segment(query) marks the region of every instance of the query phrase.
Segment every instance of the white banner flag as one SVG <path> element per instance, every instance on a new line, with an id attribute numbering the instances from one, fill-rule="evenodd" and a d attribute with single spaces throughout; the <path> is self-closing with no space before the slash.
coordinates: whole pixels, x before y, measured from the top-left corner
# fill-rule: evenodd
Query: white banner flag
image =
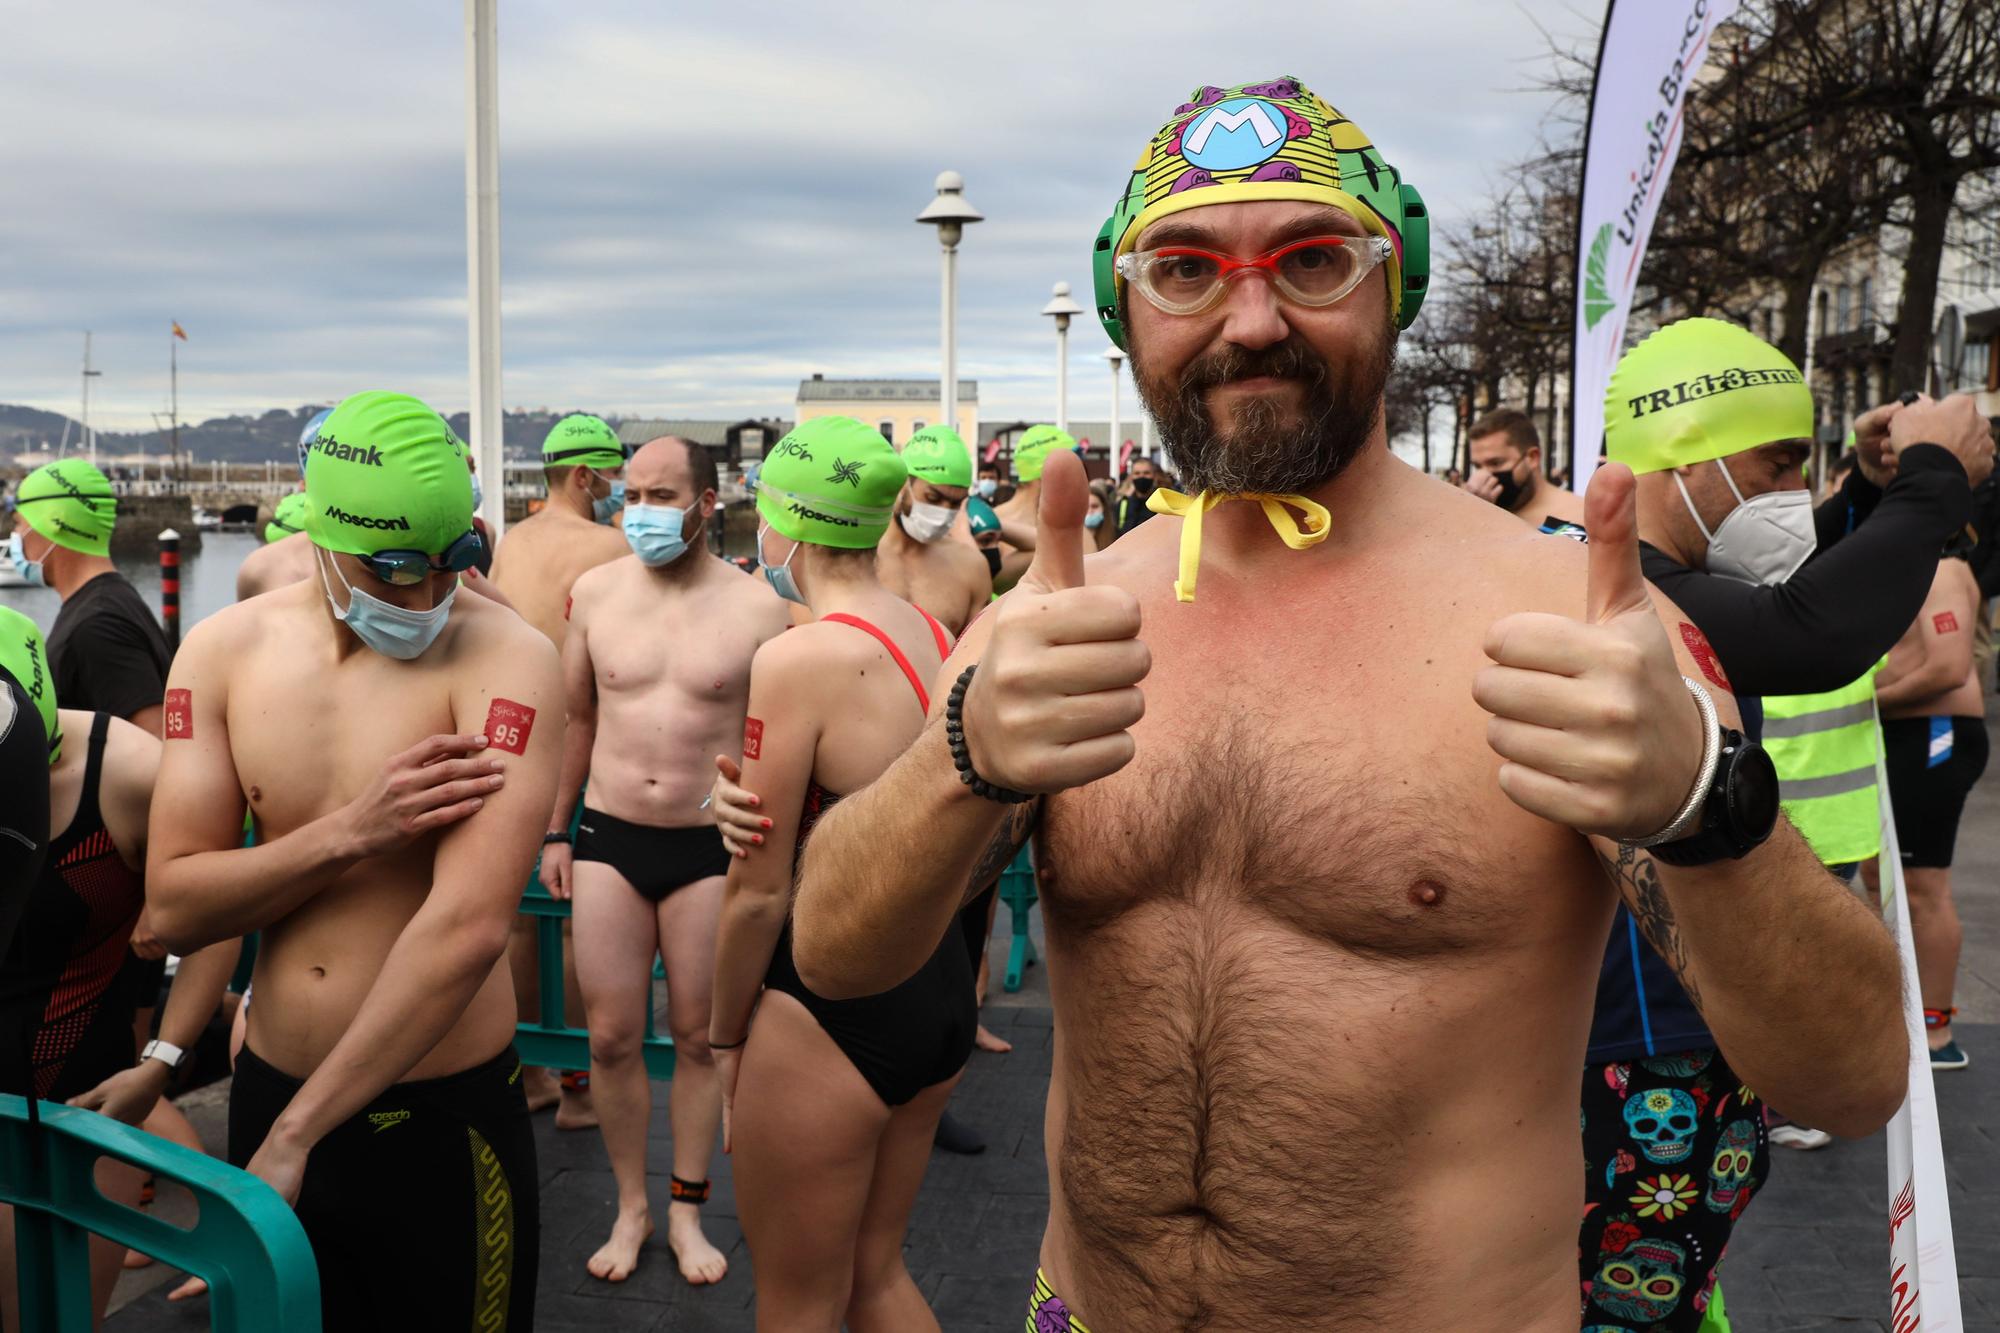
<path id="1" fill-rule="evenodd" d="M 1611 0 L 1607 7 L 1586 130 L 1578 235 L 1572 367 L 1572 486 L 1581 494 L 1601 456 L 1606 388 L 1621 351 L 1637 276 L 1681 141 L 1684 102 L 1707 55 L 1713 28 L 1737 11 L 1737 0 Z"/>
<path id="2" fill-rule="evenodd" d="M 1890 796 L 1889 782 L 1878 733 L 1877 772 L 1884 848 L 1879 861 L 1883 915 L 1898 946 L 1903 977 L 1905 1020 L 1911 1050 L 1907 1098 L 1887 1128 L 1887 1185 L 1889 1205 L 1889 1327 L 1892 1333 L 1961 1333 L 1963 1324 L 1937 1108 L 1924 1028 L 1911 927 Z"/>

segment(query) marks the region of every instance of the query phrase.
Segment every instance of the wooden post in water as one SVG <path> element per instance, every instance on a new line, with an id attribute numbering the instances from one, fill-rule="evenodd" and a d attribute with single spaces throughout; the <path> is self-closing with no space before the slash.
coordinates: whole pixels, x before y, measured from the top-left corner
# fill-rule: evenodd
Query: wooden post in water
<path id="1" fill-rule="evenodd" d="M 159 532 L 161 585 L 161 610 L 164 630 L 171 649 L 177 650 L 181 639 L 179 533 L 174 529 L 170 528 Z"/>

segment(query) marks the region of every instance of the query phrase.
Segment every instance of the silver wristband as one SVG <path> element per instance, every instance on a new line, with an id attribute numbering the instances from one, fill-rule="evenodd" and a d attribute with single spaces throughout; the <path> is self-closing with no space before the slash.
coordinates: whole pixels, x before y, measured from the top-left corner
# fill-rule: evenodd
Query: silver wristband
<path id="1" fill-rule="evenodd" d="M 1648 848 L 1675 841 L 1686 835 L 1697 819 L 1711 789 L 1718 765 L 1721 747 L 1721 730 L 1714 705 L 1705 688 L 1693 679 L 1683 676 L 1683 681 L 1700 711 L 1704 733 L 1703 754 L 1697 778 L 1686 800 L 1674 817 L 1663 829 L 1645 838 L 1620 840 L 1621 847 Z"/>

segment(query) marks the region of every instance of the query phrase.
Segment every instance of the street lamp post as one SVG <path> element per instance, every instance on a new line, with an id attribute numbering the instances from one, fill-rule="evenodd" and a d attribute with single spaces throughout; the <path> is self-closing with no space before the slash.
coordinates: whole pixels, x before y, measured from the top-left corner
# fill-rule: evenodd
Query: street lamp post
<path id="1" fill-rule="evenodd" d="M 1114 345 L 1103 353 L 1111 369 L 1112 391 L 1109 427 L 1109 466 L 1114 477 L 1121 472 L 1122 440 L 1120 403 L 1121 389 L 1121 368 L 1126 355 Z"/>
<path id="2" fill-rule="evenodd" d="M 984 215 L 965 199 L 963 177 L 955 171 L 946 170 L 938 175 L 935 182 L 936 196 L 916 218 L 919 223 L 936 226 L 942 253 L 942 290 L 941 335 L 942 376 L 940 386 L 941 422 L 954 431 L 958 429 L 956 347 L 956 250 L 967 224 L 983 220 Z"/>
<path id="3" fill-rule="evenodd" d="M 1082 313 L 1083 308 L 1071 298 L 1069 283 L 1058 281 L 1053 288 L 1053 297 L 1040 313 L 1054 318 L 1057 335 L 1057 408 L 1055 424 L 1058 430 L 1068 432 L 1067 401 L 1067 334 L 1072 316 Z"/>

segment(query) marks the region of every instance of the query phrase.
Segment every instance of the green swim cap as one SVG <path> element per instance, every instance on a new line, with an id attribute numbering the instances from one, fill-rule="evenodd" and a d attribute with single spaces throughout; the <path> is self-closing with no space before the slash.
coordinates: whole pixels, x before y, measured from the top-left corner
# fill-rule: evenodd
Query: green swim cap
<path id="1" fill-rule="evenodd" d="M 0 606 L 0 663 L 18 682 L 37 708 L 48 743 L 48 761 L 53 765 L 61 754 L 61 739 L 54 684 L 41 633 L 32 620 L 12 608 Z"/>
<path id="2" fill-rule="evenodd" d="M 94 465 L 80 458 L 66 458 L 41 466 L 21 481 L 16 496 L 16 506 L 33 530 L 57 545 L 87 555 L 108 556 L 110 539 L 115 523 L 117 504 L 110 482 Z"/>
<path id="3" fill-rule="evenodd" d="M 313 544 L 333 552 L 364 556 L 385 550 L 416 550 L 438 555 L 471 529 L 472 501 L 465 446 L 433 409 L 414 396 L 371 390 L 342 400 L 318 431 L 310 454 L 319 461 L 307 468 L 305 530 Z"/>
<path id="4" fill-rule="evenodd" d="M 542 452 L 544 466 L 583 466 L 595 468 L 621 468 L 626 460 L 625 449 L 615 432 L 601 419 L 593 415 L 579 413 L 565 417 L 550 430 L 543 443 Z"/>
<path id="5" fill-rule="evenodd" d="M 1028 429 L 1014 449 L 1013 466 L 1016 479 L 1022 482 L 1036 481 L 1041 477 L 1049 454 L 1058 449 L 1076 450 L 1078 444 L 1071 435 L 1051 425 L 1038 425 Z"/>
<path id="6" fill-rule="evenodd" d="M 1687 318 L 1658 330 L 1622 357 L 1611 376 L 1605 399 L 1604 447 L 1606 456 L 1644 474 L 1728 456 L 1778 441 L 1810 438 L 1815 433 L 1812 395 L 1797 367 L 1779 350 L 1737 325 L 1709 318 Z"/>
<path id="7" fill-rule="evenodd" d="M 265 536 L 268 544 L 304 530 L 307 499 L 303 492 L 293 492 L 282 498 L 275 508 L 272 522 L 266 525 Z"/>
<path id="8" fill-rule="evenodd" d="M 970 451 L 956 431 L 942 424 L 927 427 L 913 435 L 901 453 L 908 472 L 935 485 L 968 488 L 973 484 Z"/>
<path id="9" fill-rule="evenodd" d="M 781 535 L 796 541 L 843 549 L 873 549 L 889 524 L 900 488 L 909 474 L 904 461 L 877 431 L 848 416 L 827 416 L 801 424 L 779 441 L 763 465 L 758 482 L 757 511 Z"/>

